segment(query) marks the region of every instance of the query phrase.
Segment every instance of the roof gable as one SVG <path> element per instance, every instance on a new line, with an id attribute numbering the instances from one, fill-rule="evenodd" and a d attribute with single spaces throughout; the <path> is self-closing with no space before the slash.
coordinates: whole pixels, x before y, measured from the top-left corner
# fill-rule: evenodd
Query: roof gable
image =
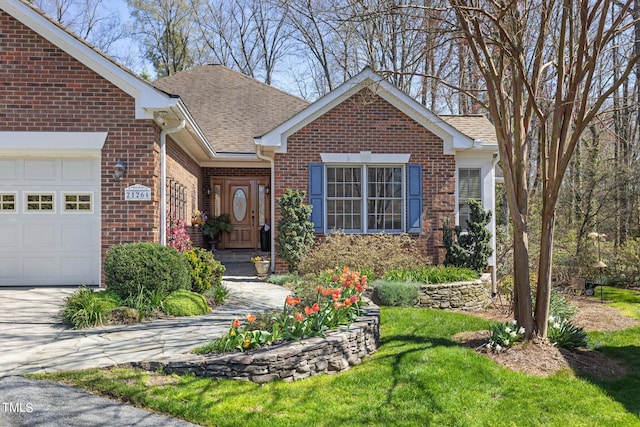
<path id="1" fill-rule="evenodd" d="M 171 95 L 158 89 L 139 77 L 93 46 L 72 33 L 59 23 L 55 22 L 34 6 L 22 0 L 0 0 L 0 10 L 4 12 L 103 78 L 108 81 L 133 98 L 135 103 L 135 119 L 154 119 L 160 127 L 167 127 L 169 123 L 164 124 L 163 116 L 178 122 L 185 120 L 186 125 L 185 130 L 181 132 L 181 136 L 176 135 L 176 140 L 180 140 L 180 145 L 188 151 L 193 158 L 202 161 L 207 160 L 215 155 L 215 151 L 204 136 L 198 125 L 193 119 L 179 97 Z"/>
<path id="2" fill-rule="evenodd" d="M 276 152 L 287 153 L 287 138 L 305 126 L 364 89 L 368 89 L 373 93 L 386 101 L 428 130 L 435 134 L 443 140 L 445 154 L 451 154 L 457 150 L 473 148 L 482 144 L 468 135 L 462 132 L 429 110 L 367 67 L 361 72 L 334 90 L 270 131 L 255 138 L 255 144 L 267 147 L 274 147 Z"/>
<path id="3" fill-rule="evenodd" d="M 217 152 L 240 153 L 256 153 L 253 138 L 257 135 L 267 132 L 309 105 L 309 103 L 281 90 L 219 64 L 204 65 L 157 80 L 154 85 L 163 90 L 178 94 L 183 100 L 210 140 L 215 141 Z"/>

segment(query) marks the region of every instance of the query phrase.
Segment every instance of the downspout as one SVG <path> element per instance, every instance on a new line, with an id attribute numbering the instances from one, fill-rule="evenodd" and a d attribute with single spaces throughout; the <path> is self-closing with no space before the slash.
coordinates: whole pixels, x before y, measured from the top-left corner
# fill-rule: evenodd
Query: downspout
<path id="1" fill-rule="evenodd" d="M 259 159 L 269 161 L 270 165 L 270 174 L 271 172 L 270 183 L 271 188 L 270 195 L 270 211 L 271 219 L 270 217 L 271 226 L 270 230 L 271 234 L 271 263 L 270 267 L 272 272 L 275 271 L 275 247 L 274 243 L 275 233 L 275 223 L 274 225 L 275 217 L 275 172 L 274 165 L 275 159 L 264 155 L 262 152 L 262 146 L 257 144 L 256 145 L 256 155 Z"/>
<path id="2" fill-rule="evenodd" d="M 493 257 L 494 263 L 492 271 L 492 297 L 496 296 L 498 291 L 497 286 L 497 252 L 496 254 L 497 245 L 496 241 L 497 219 L 495 214 L 496 210 L 495 189 L 495 168 L 499 161 L 499 155 L 494 154 L 492 161 L 493 175 L 493 188 L 494 192 L 493 203 L 493 227 L 492 240 L 494 251 Z"/>
<path id="3" fill-rule="evenodd" d="M 160 243 L 162 246 L 166 246 L 167 242 L 166 228 L 167 224 L 166 199 L 166 135 L 185 129 L 186 121 L 181 119 L 181 122 L 175 127 L 163 129 L 160 134 Z"/>

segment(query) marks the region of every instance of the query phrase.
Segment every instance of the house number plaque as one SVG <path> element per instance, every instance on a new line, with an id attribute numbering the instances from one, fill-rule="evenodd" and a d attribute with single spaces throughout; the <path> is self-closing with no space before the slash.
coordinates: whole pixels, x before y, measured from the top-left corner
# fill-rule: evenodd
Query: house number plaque
<path id="1" fill-rule="evenodd" d="M 138 201 L 147 201 L 151 200 L 151 188 L 138 184 L 130 186 L 125 189 L 125 200 Z"/>

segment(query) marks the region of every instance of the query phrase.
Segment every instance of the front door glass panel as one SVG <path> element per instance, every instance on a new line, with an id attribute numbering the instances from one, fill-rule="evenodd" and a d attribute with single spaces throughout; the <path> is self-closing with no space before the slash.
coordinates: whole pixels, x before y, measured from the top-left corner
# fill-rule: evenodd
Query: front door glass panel
<path id="1" fill-rule="evenodd" d="M 237 189 L 234 194 L 232 203 L 233 207 L 233 213 L 236 221 L 240 222 L 244 220 L 247 212 L 247 200 L 245 192 L 241 189 Z"/>

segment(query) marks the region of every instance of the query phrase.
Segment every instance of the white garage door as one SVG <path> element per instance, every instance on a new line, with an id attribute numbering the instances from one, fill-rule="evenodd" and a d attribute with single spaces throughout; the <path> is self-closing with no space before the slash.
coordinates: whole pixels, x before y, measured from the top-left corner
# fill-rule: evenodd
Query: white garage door
<path id="1" fill-rule="evenodd" d="M 99 284 L 100 276 L 100 159 L 95 158 L 0 157 L 0 286 L 38 286 Z"/>

